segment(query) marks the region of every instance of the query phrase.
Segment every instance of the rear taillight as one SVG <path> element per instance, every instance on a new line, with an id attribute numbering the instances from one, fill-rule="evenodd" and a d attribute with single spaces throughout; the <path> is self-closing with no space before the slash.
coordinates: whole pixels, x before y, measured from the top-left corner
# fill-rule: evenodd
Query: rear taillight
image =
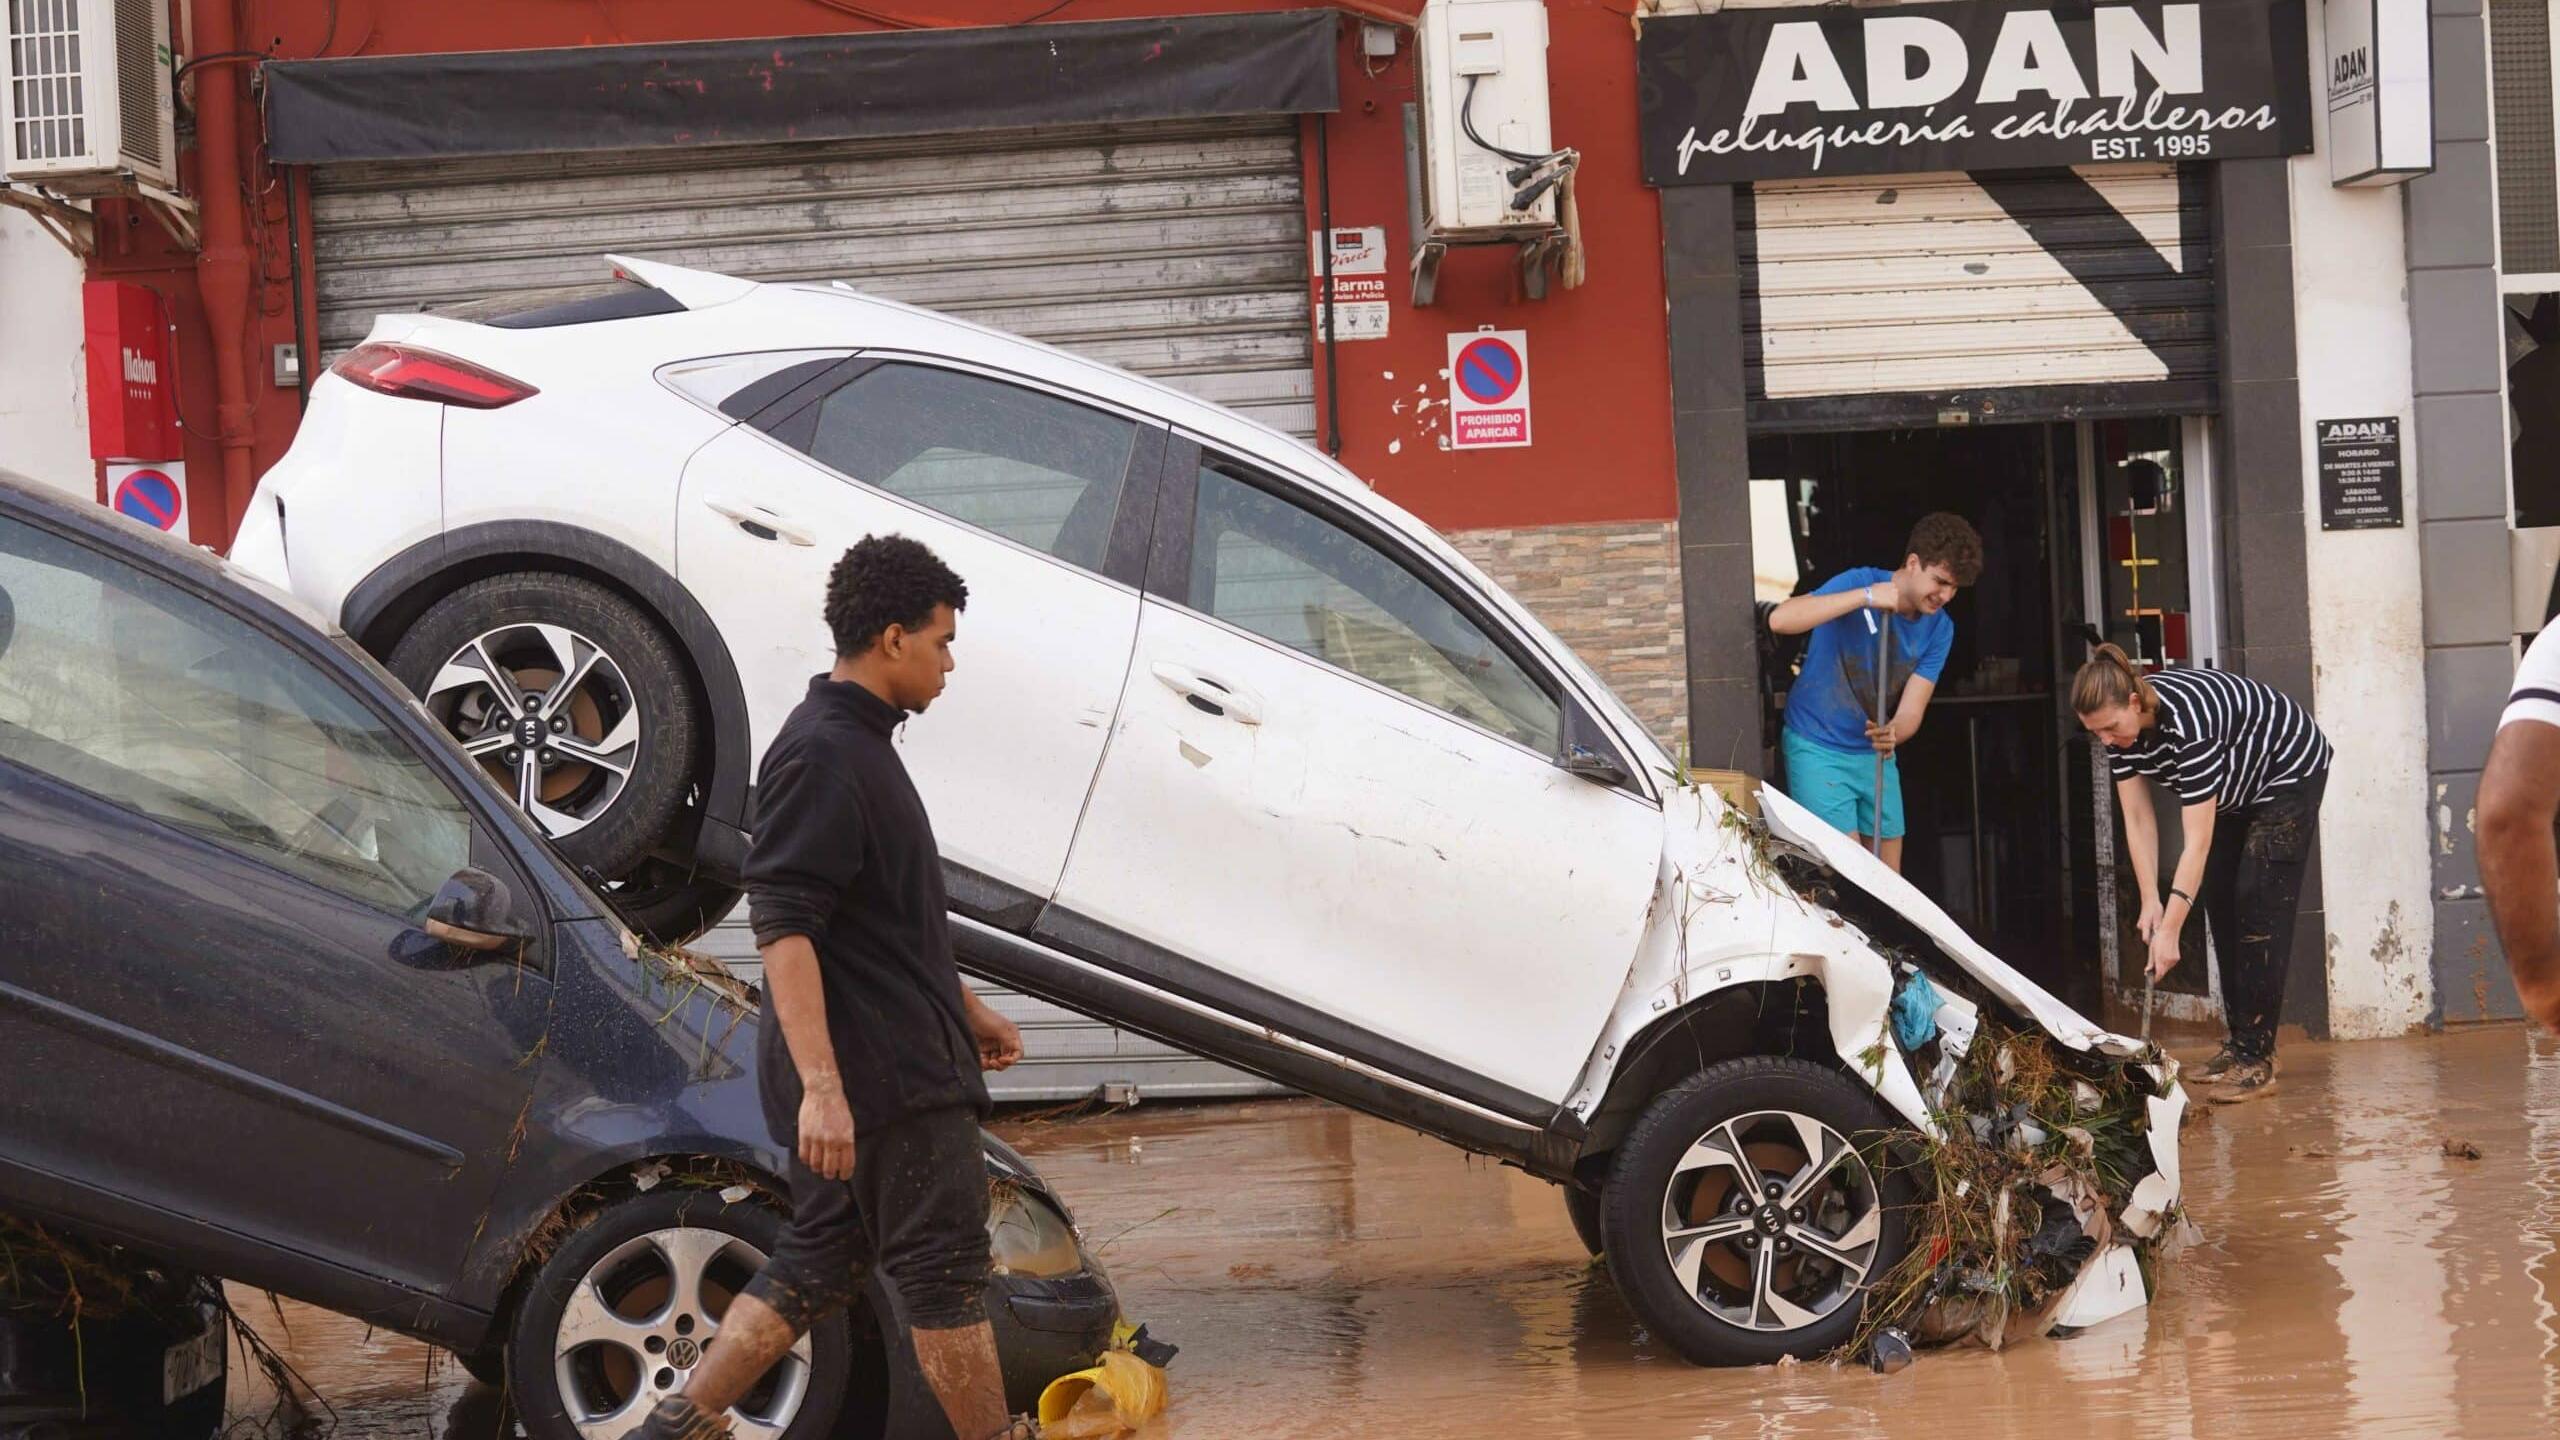
<path id="1" fill-rule="evenodd" d="M 331 372 L 377 393 L 480 409 L 499 408 L 539 393 L 535 387 L 480 366 L 436 352 L 394 343 L 368 342 L 345 354 L 331 368 Z"/>

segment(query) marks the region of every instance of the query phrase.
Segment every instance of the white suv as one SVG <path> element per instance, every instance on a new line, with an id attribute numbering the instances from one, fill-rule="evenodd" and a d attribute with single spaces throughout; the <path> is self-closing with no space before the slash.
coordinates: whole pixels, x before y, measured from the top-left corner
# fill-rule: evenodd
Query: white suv
<path id="1" fill-rule="evenodd" d="M 1887 1027 L 1887 1006 L 1924 954 L 1957 1011 L 2000 1010 L 2098 1065 L 2138 1063 L 2148 1047 L 2101 1031 L 1978 947 L 1924 897 L 1775 791 L 1762 791 L 1774 842 L 1695 786 L 1575 655 L 1430 530 L 1313 449 L 1198 399 L 1040 345 L 832 286 L 765 284 L 617 258 L 623 292 L 489 324 L 392 315 L 315 386 L 298 441 L 252 501 L 232 558 L 310 599 L 393 665 L 550 832 L 656 930 L 688 934 L 734 903 L 754 759 L 832 651 L 818 608 L 829 565 L 865 533 L 900 531 L 930 544 L 969 582 L 954 685 L 901 741 L 945 852 L 963 964 L 1004 983 L 1504 1159 L 1567 1185 L 1579 1220 L 1648 1326 L 1700 1361 L 1759 1361 L 1838 1345 L 1907 1240 L 1893 1170 L 1850 1139 L 1882 1127 L 1934 1132 L 1929 1095 Z M 2175 1123 L 2155 1135 L 2149 1219 L 2175 1204 Z"/>

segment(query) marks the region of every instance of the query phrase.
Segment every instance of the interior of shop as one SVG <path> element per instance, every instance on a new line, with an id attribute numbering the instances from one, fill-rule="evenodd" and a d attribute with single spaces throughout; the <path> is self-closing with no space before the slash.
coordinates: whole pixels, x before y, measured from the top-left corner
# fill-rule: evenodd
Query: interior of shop
<path id="1" fill-rule="evenodd" d="M 2194 422 L 2157 417 L 2086 422 L 1755 435 L 1751 445 L 1755 586 L 1761 611 L 1852 566 L 1899 567 L 1913 523 L 1934 510 L 1961 514 L 1983 536 L 1983 576 L 1948 606 L 1957 633 L 1920 733 L 1902 749 L 1906 876 L 1991 949 L 2070 1002 L 2095 1010 L 2141 976 L 2133 882 L 2112 831 L 2114 809 L 2066 698 L 2070 678 L 2100 634 L 2146 665 L 2204 663 L 2186 559 L 2193 536 L 2187 457 L 2198 451 Z M 1784 781 L 1778 729 L 1802 645 L 1761 627 L 1766 771 Z M 2209 965 L 2184 965 L 2163 988 L 2202 997 L 2210 990 Z M 2096 919 L 2110 909 L 2117 917 L 2112 945 Z M 2200 921 L 2189 954 L 2204 955 Z M 2118 984 L 2101 983 L 2112 960 Z M 2163 844 L 2174 856 L 2174 821 Z"/>

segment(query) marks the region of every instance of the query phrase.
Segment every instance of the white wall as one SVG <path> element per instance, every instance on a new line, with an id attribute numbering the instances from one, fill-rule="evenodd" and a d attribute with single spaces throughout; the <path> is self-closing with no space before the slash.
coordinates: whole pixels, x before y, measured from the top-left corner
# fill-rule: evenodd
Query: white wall
<path id="1" fill-rule="evenodd" d="M 83 264 L 22 212 L 0 207 L 0 467 L 87 497 L 95 494 L 95 471 L 88 452 L 81 291 Z"/>
<path id="2" fill-rule="evenodd" d="M 2337 751 L 2323 810 L 2319 850 L 2327 924 L 2331 1025 L 2342 1039 L 2397 1035 L 2425 1025 L 2432 1008 L 2433 910 L 2427 824 L 2427 731 L 2410 332 L 2401 195 L 2395 187 L 2346 191 L 2330 184 L 2326 107 L 2314 103 L 2315 151 L 2291 161 L 2297 341 L 2302 415 L 2303 499 L 2316 714 Z M 2322 532 L 2312 426 L 2319 418 L 2400 415 L 2404 439 L 2403 528 Z M 2313 57 L 2324 53 L 2321 5 L 2308 7 Z"/>

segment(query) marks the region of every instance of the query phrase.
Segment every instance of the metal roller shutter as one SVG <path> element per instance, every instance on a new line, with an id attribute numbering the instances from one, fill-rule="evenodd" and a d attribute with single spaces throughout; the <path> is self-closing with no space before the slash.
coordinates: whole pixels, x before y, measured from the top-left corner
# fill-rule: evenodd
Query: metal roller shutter
<path id="1" fill-rule="evenodd" d="M 1772 183 L 1753 186 L 1742 230 L 1748 395 L 1754 400 L 2188 382 L 2202 393 L 2217 371 L 2208 189 L 2201 174 L 2161 164 L 1993 175 L 1950 174 Z"/>
<path id="2" fill-rule="evenodd" d="M 359 342 L 379 313 L 497 314 L 602 291 L 599 256 L 617 252 L 762 280 L 828 279 L 1002 328 L 1145 374 L 1303 437 L 1315 429 L 1305 208 L 1296 121 L 1286 116 L 1037 133 L 991 132 L 882 141 L 342 165 L 314 169 L 312 206 L 321 352 L 330 358 Z"/>
<path id="3" fill-rule="evenodd" d="M 380 313 L 500 314 L 602 291 L 599 256 L 618 252 L 763 280 L 840 279 L 866 291 L 964 316 L 1142 373 L 1304 437 L 1315 429 L 1305 209 L 1296 122 L 1287 118 L 1180 122 L 1028 134 L 1000 132 L 880 141 L 317 167 L 311 198 L 322 355 L 331 358 L 358 343 Z M 1069 1099 L 1120 1084 L 1163 1099 L 1270 1093 L 1276 1086 L 1023 995 L 989 989 L 988 1000 L 1025 1029 L 1027 1061 L 991 1081 L 999 1100 Z M 744 924 L 732 921 L 697 943 L 755 978 L 760 968 Z"/>

